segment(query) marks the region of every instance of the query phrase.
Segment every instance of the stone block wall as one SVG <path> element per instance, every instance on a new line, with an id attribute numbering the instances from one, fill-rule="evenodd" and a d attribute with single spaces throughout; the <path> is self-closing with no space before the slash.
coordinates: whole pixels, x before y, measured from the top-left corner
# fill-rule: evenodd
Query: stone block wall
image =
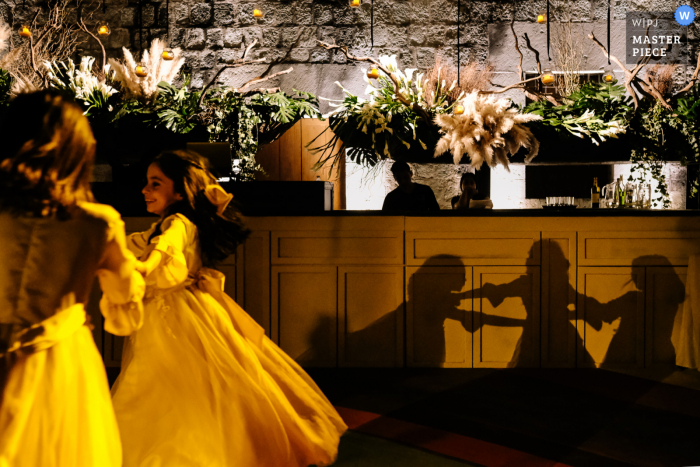
<path id="1" fill-rule="evenodd" d="M 266 14 L 261 20 L 253 17 L 254 2 L 235 0 L 214 1 L 194 0 L 139 1 L 129 0 L 88 0 L 85 9 L 94 9 L 93 21 L 107 21 L 114 32 L 105 42 L 109 55 L 119 57 L 121 47 L 139 50 L 156 37 L 167 39 L 171 45 L 183 48 L 195 87 L 201 86 L 219 67 L 240 57 L 246 45 L 258 38 L 260 45 L 255 51 L 255 58 L 265 57 L 267 63 L 286 57 L 281 67 L 292 65 L 296 71 L 279 79 L 278 84 L 287 89 L 294 87 L 333 98 L 341 97 L 341 91 L 332 84 L 341 78 L 345 87 L 362 94 L 364 87 L 357 64 L 347 64 L 344 55 L 319 48 L 315 41 L 320 40 L 348 45 L 353 53 L 363 55 L 396 54 L 402 67 L 430 68 L 437 54 L 456 61 L 457 25 L 457 0 L 374 0 L 374 48 L 371 47 L 371 0 L 363 0 L 360 8 L 350 8 L 348 0 L 298 0 L 264 1 L 256 3 Z M 497 45 L 488 26 L 508 23 L 514 15 L 517 22 L 534 27 L 537 12 L 545 8 L 547 0 L 461 0 L 461 29 L 462 57 L 483 62 L 497 57 L 501 64 L 511 66 L 515 51 L 507 44 Z M 606 0 L 551 0 L 551 18 L 553 22 L 570 20 L 580 24 L 603 23 L 606 18 Z M 17 25 L 32 18 L 37 9 L 46 10 L 46 0 L 0 0 L 0 16 L 8 23 Z M 624 20 L 626 10 L 671 10 L 685 1 L 675 0 L 612 0 L 613 20 Z M 226 71 L 220 78 L 222 84 L 235 85 L 260 73 L 266 65 Z M 98 54 L 99 49 L 93 41 L 84 43 L 87 52 Z M 506 38 L 510 32 L 496 29 L 498 37 Z M 700 0 L 690 0 L 691 6 L 700 7 Z M 698 35 L 694 26 L 690 32 L 693 41 Z"/>

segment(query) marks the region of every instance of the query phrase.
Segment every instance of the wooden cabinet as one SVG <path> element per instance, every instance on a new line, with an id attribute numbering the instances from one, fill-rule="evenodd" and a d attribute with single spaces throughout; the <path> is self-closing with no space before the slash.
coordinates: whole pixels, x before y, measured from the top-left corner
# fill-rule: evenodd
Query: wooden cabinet
<path id="1" fill-rule="evenodd" d="M 339 321 L 338 334 L 339 366 L 370 367 L 403 367 L 403 345 L 404 313 L 403 290 L 403 267 L 340 266 L 338 270 L 339 282 L 339 295 L 338 299 Z"/>
<path id="2" fill-rule="evenodd" d="M 531 266 L 474 266 L 474 288 L 473 292 L 474 302 L 474 367 L 502 368 L 509 367 L 539 367 L 540 347 L 540 268 Z"/>
<path id="3" fill-rule="evenodd" d="M 452 266 L 440 266 L 406 267 L 406 326 L 407 366 L 422 367 L 468 368 L 472 367 L 472 273 L 472 268 L 464 266 L 458 258 L 452 258 Z"/>
<path id="4" fill-rule="evenodd" d="M 583 267 L 578 269 L 578 288 L 577 331 L 583 346 L 577 353 L 578 366 L 613 367 L 642 367 L 644 363 L 644 309 L 645 267 Z"/>
<path id="5" fill-rule="evenodd" d="M 684 285 L 689 255 L 700 252 L 700 217 L 656 217 L 605 218 L 500 217 L 494 214 L 482 217 L 354 216 L 251 217 L 248 221 L 253 231 L 248 241 L 220 268 L 226 275 L 226 291 L 264 328 L 273 341 L 304 366 L 501 368 L 518 366 L 558 368 L 591 367 L 625 368 L 674 364 L 676 354 L 669 337 L 684 298 Z M 102 345 L 107 366 L 120 365 L 122 340 L 96 330 L 95 340 Z M 146 230 L 153 219 L 127 219 L 127 231 Z M 287 139 L 297 146 L 306 133 L 288 133 Z M 99 317 L 95 298 L 87 309 L 93 318 Z M 309 170 L 310 158 L 300 158 L 300 171 Z"/>
<path id="6" fill-rule="evenodd" d="M 271 268 L 272 284 L 272 322 L 271 331 L 272 337 L 287 354 L 304 366 L 328 367 L 337 366 L 337 311 L 338 301 L 337 266 L 275 266 Z"/>
<path id="7" fill-rule="evenodd" d="M 645 367 L 660 366 L 675 366 L 676 356 L 675 350 L 671 342 L 671 336 L 676 316 L 678 312 L 682 311 L 687 273 L 687 267 L 647 267 L 646 275 L 645 301 L 646 305 L 645 346 Z"/>

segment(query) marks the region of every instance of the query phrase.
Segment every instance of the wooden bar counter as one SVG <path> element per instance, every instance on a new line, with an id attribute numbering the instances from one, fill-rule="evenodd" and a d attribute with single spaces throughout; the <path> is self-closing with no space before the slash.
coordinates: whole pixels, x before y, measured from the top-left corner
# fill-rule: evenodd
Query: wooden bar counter
<path id="1" fill-rule="evenodd" d="M 305 366 L 346 367 L 562 367 L 645 367 L 674 364 L 676 354 L 670 339 L 676 313 L 682 306 L 688 257 L 700 253 L 700 218 L 698 211 L 628 211 L 587 209 L 570 211 L 537 210 L 441 212 L 430 215 L 389 215 L 379 212 L 338 211 L 316 216 L 264 216 L 247 218 L 252 235 L 239 251 L 218 268 L 227 275 L 226 291 L 260 323 L 275 343 Z M 104 348 L 106 364 L 119 366 L 121 343 L 105 333 Z M 124 218 L 129 232 L 148 228 L 155 218 Z"/>

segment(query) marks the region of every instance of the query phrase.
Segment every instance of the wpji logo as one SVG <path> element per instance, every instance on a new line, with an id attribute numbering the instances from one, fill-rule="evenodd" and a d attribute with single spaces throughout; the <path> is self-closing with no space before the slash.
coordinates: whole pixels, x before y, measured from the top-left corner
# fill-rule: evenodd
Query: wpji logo
<path id="1" fill-rule="evenodd" d="M 688 26 L 694 21 L 695 17 L 695 13 L 693 8 L 687 5 L 682 5 L 677 8 L 675 12 L 675 19 L 678 24 L 684 26 Z"/>

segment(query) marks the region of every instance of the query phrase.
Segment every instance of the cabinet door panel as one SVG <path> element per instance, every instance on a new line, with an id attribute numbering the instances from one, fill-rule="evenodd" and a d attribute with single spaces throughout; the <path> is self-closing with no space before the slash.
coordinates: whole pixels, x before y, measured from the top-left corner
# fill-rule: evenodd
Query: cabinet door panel
<path id="1" fill-rule="evenodd" d="M 317 366 L 330 367 L 336 365 L 337 307 L 337 268 L 326 266 L 284 266 L 272 268 L 273 285 L 272 290 L 272 336 L 287 354 L 304 366 Z"/>
<path id="2" fill-rule="evenodd" d="M 576 232 L 556 232 L 543 233 L 542 248 L 542 292 L 541 363 L 543 367 L 566 368 L 576 367 Z"/>
<path id="3" fill-rule="evenodd" d="M 644 362 L 644 281 L 644 267 L 581 267 L 578 272 L 578 286 L 577 331 L 583 342 L 583 347 L 577 349 L 577 362 L 579 366 L 614 367 L 642 367 Z"/>
<path id="4" fill-rule="evenodd" d="M 539 366 L 540 344 L 539 337 L 540 307 L 540 267 L 502 266 L 500 267 L 474 267 L 475 288 L 473 293 L 476 312 L 474 318 L 474 367 L 502 368 L 507 367 L 530 367 Z"/>
<path id="5" fill-rule="evenodd" d="M 407 315 L 407 365 L 419 367 L 444 367 L 467 368 L 472 367 L 472 300 L 471 296 L 472 282 L 472 268 L 461 266 L 450 267 L 406 267 L 407 289 L 406 311 Z M 455 262 L 462 262 L 453 258 Z"/>
<path id="6" fill-rule="evenodd" d="M 404 316 L 403 293 L 403 267 L 339 267 L 339 310 L 340 314 L 339 339 L 339 366 L 367 367 L 369 366 L 392 367 L 403 366 L 403 326 Z"/>
<path id="7" fill-rule="evenodd" d="M 270 237 L 270 233 L 266 231 L 253 232 L 243 245 L 238 247 L 237 275 L 236 300 L 246 312 L 264 328 L 267 335 L 270 336 Z M 231 283 L 232 279 L 227 275 L 226 283 Z"/>
<path id="8" fill-rule="evenodd" d="M 648 267 L 646 271 L 646 335 L 645 362 L 647 367 L 660 365 L 667 366 L 676 364 L 676 353 L 671 338 L 675 319 L 677 314 L 682 311 L 687 273 L 687 267 Z"/>

